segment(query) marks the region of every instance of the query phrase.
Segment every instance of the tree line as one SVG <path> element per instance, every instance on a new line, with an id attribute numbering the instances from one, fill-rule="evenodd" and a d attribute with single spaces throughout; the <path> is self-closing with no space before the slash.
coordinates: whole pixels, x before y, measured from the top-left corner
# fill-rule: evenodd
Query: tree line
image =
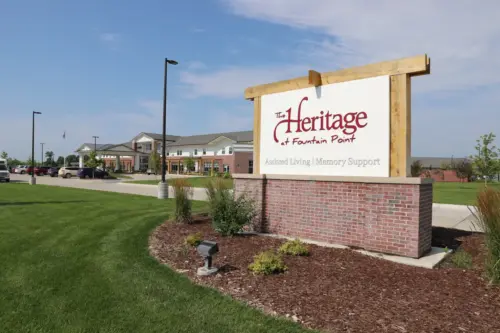
<path id="1" fill-rule="evenodd" d="M 42 161 L 35 159 L 35 165 L 41 165 L 53 167 L 60 167 L 64 166 L 64 160 L 65 160 L 64 156 L 60 156 L 56 159 L 53 151 L 47 151 L 44 155 L 45 159 L 46 160 Z M 10 157 L 8 153 L 4 151 L 1 152 L 0 158 L 8 160 L 8 166 L 25 165 L 31 165 L 32 161 L 30 155 L 27 160 L 22 160 Z M 70 165 L 72 163 L 78 163 L 79 159 L 78 155 L 71 154 L 66 156 L 66 165 Z"/>

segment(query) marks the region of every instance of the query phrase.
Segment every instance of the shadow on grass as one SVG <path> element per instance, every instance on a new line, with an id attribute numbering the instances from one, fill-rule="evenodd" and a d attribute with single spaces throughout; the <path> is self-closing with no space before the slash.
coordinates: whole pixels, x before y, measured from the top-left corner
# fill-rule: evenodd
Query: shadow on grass
<path id="1" fill-rule="evenodd" d="M 21 206 L 28 205 L 47 204 L 59 204 L 72 203 L 76 203 L 89 202 L 85 200 L 75 200 L 73 201 L 43 201 L 23 202 L 0 202 L 0 206 Z"/>
<path id="2" fill-rule="evenodd" d="M 455 250 L 459 248 L 462 242 L 459 238 L 475 234 L 475 232 L 448 228 L 438 227 L 432 227 L 432 247 L 439 247 L 443 248 L 446 247 L 450 249 Z"/>

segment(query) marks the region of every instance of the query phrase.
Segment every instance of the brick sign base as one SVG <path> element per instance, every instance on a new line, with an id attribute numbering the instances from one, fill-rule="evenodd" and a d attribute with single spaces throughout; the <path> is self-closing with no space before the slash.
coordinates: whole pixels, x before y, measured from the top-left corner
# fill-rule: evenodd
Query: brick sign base
<path id="1" fill-rule="evenodd" d="M 356 247 L 368 250 L 417 258 L 423 255 L 431 249 L 432 219 L 432 180 L 417 178 L 332 177 L 322 176 L 302 176 L 233 174 L 235 195 L 246 193 L 254 199 L 259 213 L 254 225 L 256 231 Z"/>

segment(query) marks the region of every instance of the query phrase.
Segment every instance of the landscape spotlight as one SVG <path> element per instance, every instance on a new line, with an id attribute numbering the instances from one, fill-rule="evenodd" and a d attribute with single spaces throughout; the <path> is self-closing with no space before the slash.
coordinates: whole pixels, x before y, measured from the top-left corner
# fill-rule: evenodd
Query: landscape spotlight
<path id="1" fill-rule="evenodd" d="M 208 241 L 202 241 L 197 248 L 198 253 L 203 257 L 205 261 L 205 266 L 198 268 L 197 274 L 200 276 L 204 276 L 211 275 L 217 272 L 218 269 L 216 267 L 212 267 L 212 256 L 219 252 L 218 246 L 216 242 Z"/>

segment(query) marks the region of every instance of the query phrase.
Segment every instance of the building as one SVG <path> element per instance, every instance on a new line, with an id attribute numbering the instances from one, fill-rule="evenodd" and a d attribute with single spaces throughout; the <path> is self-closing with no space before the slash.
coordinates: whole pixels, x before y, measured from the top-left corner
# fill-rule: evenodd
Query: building
<path id="1" fill-rule="evenodd" d="M 436 157 L 411 157 L 411 163 L 419 161 L 422 167 L 421 177 L 431 178 L 437 182 L 468 182 L 468 179 L 460 179 L 457 175 L 456 171 L 453 169 L 453 165 L 460 163 L 468 159 L 465 158 L 458 158 L 450 157 L 446 158 Z"/>
<path id="2" fill-rule="evenodd" d="M 213 172 L 246 173 L 253 173 L 253 131 L 242 131 L 238 132 L 216 133 L 203 135 L 183 136 L 166 135 L 166 152 L 167 172 L 172 173 L 182 173 L 191 172 L 203 174 L 209 174 Z M 83 168 L 85 156 L 95 149 L 98 157 L 104 160 L 106 166 L 116 170 L 131 171 L 144 171 L 148 169 L 151 153 L 155 151 L 161 154 L 162 134 L 141 132 L 129 142 L 118 144 L 100 144 L 86 143 L 81 145 L 76 151 L 79 155 L 79 165 Z M 194 160 L 194 170 L 188 170 L 185 161 L 189 158 Z"/>
<path id="3" fill-rule="evenodd" d="M 166 160 L 168 173 L 182 174 L 188 171 L 185 162 L 188 157 L 194 160 L 194 168 L 188 172 L 208 174 L 213 172 L 246 173 L 253 173 L 253 131 L 242 131 L 236 132 L 218 133 L 188 136 L 166 135 Z M 114 170 L 133 171 L 146 171 L 149 167 L 149 159 L 153 151 L 161 152 L 162 134 L 142 132 L 128 142 L 117 144 L 101 144 L 85 143 L 76 150 L 80 157 L 79 164 L 81 168 L 84 163 L 84 157 L 95 149 L 99 158 L 104 160 L 106 166 Z M 411 164 L 419 159 L 423 170 L 421 177 L 430 177 L 437 181 L 465 181 L 458 178 L 455 171 L 449 168 L 452 164 L 461 162 L 465 158 L 415 157 L 411 157 Z"/>

